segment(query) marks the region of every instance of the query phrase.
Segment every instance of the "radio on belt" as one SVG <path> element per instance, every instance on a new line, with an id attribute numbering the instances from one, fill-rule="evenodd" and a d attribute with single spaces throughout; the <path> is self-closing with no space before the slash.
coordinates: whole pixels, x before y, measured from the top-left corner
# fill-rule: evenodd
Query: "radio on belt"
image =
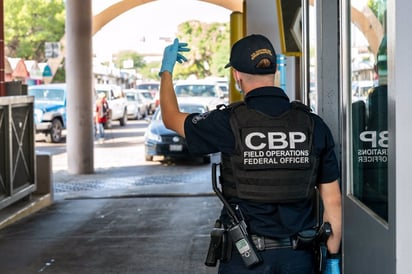
<path id="1" fill-rule="evenodd" d="M 241 256 L 245 265 L 249 268 L 261 262 L 262 260 L 253 243 L 250 239 L 247 232 L 247 226 L 245 222 L 242 214 L 240 208 L 236 205 L 235 211 L 225 198 L 217 186 L 216 173 L 216 169 L 218 164 L 214 163 L 212 165 L 212 177 L 213 189 L 217 195 L 224 205 L 231 219 L 231 224 L 227 231 L 234 243 L 236 248 Z"/>

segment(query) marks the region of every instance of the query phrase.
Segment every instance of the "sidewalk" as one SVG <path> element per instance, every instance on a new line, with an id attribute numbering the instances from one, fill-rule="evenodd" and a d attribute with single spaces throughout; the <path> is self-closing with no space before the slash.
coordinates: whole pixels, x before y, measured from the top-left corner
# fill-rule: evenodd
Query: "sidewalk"
<path id="1" fill-rule="evenodd" d="M 107 155 L 106 151 L 111 150 L 116 159 L 106 156 L 105 165 L 97 166 L 95 173 L 90 175 L 70 175 L 65 170 L 65 153 L 53 156 L 54 202 L 0 230 L 0 257 L 1 273 L 7 274 L 46 273 L 69 274 L 80 273 L 95 274 L 118 273 L 136 273 L 153 274 L 168 273 L 191 274 L 216 273 L 217 269 L 204 266 L 211 229 L 222 206 L 211 190 L 209 165 L 163 165 L 156 163 L 141 165 L 138 158 L 143 156 L 132 143 L 129 147 L 106 143 L 95 147 L 95 155 Z"/>

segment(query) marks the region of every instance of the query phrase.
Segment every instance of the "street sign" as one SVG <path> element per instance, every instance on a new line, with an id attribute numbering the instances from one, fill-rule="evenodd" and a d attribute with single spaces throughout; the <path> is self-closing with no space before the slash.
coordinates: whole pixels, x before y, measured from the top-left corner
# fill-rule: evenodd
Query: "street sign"
<path id="1" fill-rule="evenodd" d="M 56 58 L 59 56 L 60 52 L 60 44 L 57 42 L 45 42 L 45 57 L 48 58 Z"/>

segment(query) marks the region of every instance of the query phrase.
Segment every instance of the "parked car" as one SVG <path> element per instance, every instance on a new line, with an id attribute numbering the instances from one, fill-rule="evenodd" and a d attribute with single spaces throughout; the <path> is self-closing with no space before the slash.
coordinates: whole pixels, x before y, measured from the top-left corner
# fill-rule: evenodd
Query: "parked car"
<path id="1" fill-rule="evenodd" d="M 227 78 L 225 77 L 208 77 L 204 79 L 206 80 L 216 82 L 219 86 L 223 93 L 224 97 L 228 98 L 229 94 L 229 82 Z"/>
<path id="2" fill-rule="evenodd" d="M 67 111 L 67 93 L 66 84 L 46 84 L 44 85 L 34 85 L 28 87 L 28 95 L 34 96 L 34 115 L 35 129 L 36 133 L 43 133 L 47 142 L 54 143 L 58 143 L 62 141 L 63 135 L 63 131 L 66 127 L 67 117 L 66 115 Z"/>
<path id="3" fill-rule="evenodd" d="M 145 99 L 143 97 L 137 90 L 133 89 L 128 89 L 123 91 L 127 101 L 127 110 L 128 118 L 130 119 L 139 120 L 147 116 L 148 112 L 147 111 L 147 107 L 145 103 Z"/>
<path id="4" fill-rule="evenodd" d="M 151 108 L 153 113 L 155 109 L 159 106 L 160 102 L 159 100 L 160 82 L 156 81 L 153 81 L 149 82 L 144 82 L 140 83 L 135 87 L 140 90 L 145 90 L 150 92 L 152 96 L 153 100 Z"/>
<path id="5" fill-rule="evenodd" d="M 144 143 L 145 145 L 145 157 L 146 161 L 152 161 L 156 158 L 160 157 L 160 161 L 179 159 L 193 159 L 200 158 L 205 163 L 210 163 L 210 154 L 204 155 L 193 155 L 189 153 L 185 139 L 174 131 L 167 129 L 162 120 L 161 113 L 161 109 L 158 107 L 153 116 L 145 133 Z M 208 111 L 207 105 L 191 100 L 179 100 L 179 107 L 183 112 L 194 113 L 204 113 Z"/>
<path id="6" fill-rule="evenodd" d="M 219 86 L 222 91 L 223 97 L 228 99 L 229 95 L 229 85 L 226 83 L 218 83 Z"/>
<path id="7" fill-rule="evenodd" d="M 149 91 L 152 95 L 152 97 L 156 97 L 154 96 L 159 92 L 160 88 L 160 82 L 144 82 L 137 84 L 136 89 L 145 90 Z"/>
<path id="8" fill-rule="evenodd" d="M 375 84 L 373 80 L 363 80 L 359 81 L 353 81 L 352 84 L 352 99 L 353 103 L 355 101 L 362 100 L 366 102 L 366 97 L 367 99 L 368 95 L 374 86 Z"/>
<path id="9" fill-rule="evenodd" d="M 126 98 L 123 93 L 122 89 L 118 85 L 102 84 L 96 84 L 94 90 L 95 88 L 95 98 L 97 99 L 98 93 L 104 93 L 109 106 L 109 117 L 108 121 L 105 125 L 105 128 L 111 128 L 112 124 L 112 121 L 119 121 L 120 126 L 126 126 L 128 121 L 127 106 L 127 102 Z"/>
<path id="10" fill-rule="evenodd" d="M 147 112 L 148 114 L 152 114 L 155 112 L 156 108 L 155 98 L 152 95 L 148 90 L 137 89 L 137 90 L 144 98 L 146 104 Z"/>
<path id="11" fill-rule="evenodd" d="M 214 81 L 204 80 L 196 80 L 192 81 L 184 80 L 182 81 L 177 81 L 174 87 L 177 97 L 195 97 L 195 100 L 199 101 L 200 100 L 207 105 L 209 109 L 215 109 L 217 105 L 224 104 L 228 104 L 228 98 L 223 91 L 218 83 Z"/>

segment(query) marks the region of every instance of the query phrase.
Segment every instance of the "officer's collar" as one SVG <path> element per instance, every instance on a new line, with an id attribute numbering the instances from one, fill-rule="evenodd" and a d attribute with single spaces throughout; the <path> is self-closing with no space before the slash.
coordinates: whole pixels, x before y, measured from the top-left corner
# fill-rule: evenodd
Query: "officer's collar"
<path id="1" fill-rule="evenodd" d="M 267 96 L 284 98 L 285 99 L 289 101 L 289 99 L 285 92 L 280 88 L 278 87 L 270 86 L 266 86 L 268 87 L 263 87 L 257 88 L 251 91 L 246 94 L 244 100 L 246 101 L 252 98 L 257 97 Z"/>

